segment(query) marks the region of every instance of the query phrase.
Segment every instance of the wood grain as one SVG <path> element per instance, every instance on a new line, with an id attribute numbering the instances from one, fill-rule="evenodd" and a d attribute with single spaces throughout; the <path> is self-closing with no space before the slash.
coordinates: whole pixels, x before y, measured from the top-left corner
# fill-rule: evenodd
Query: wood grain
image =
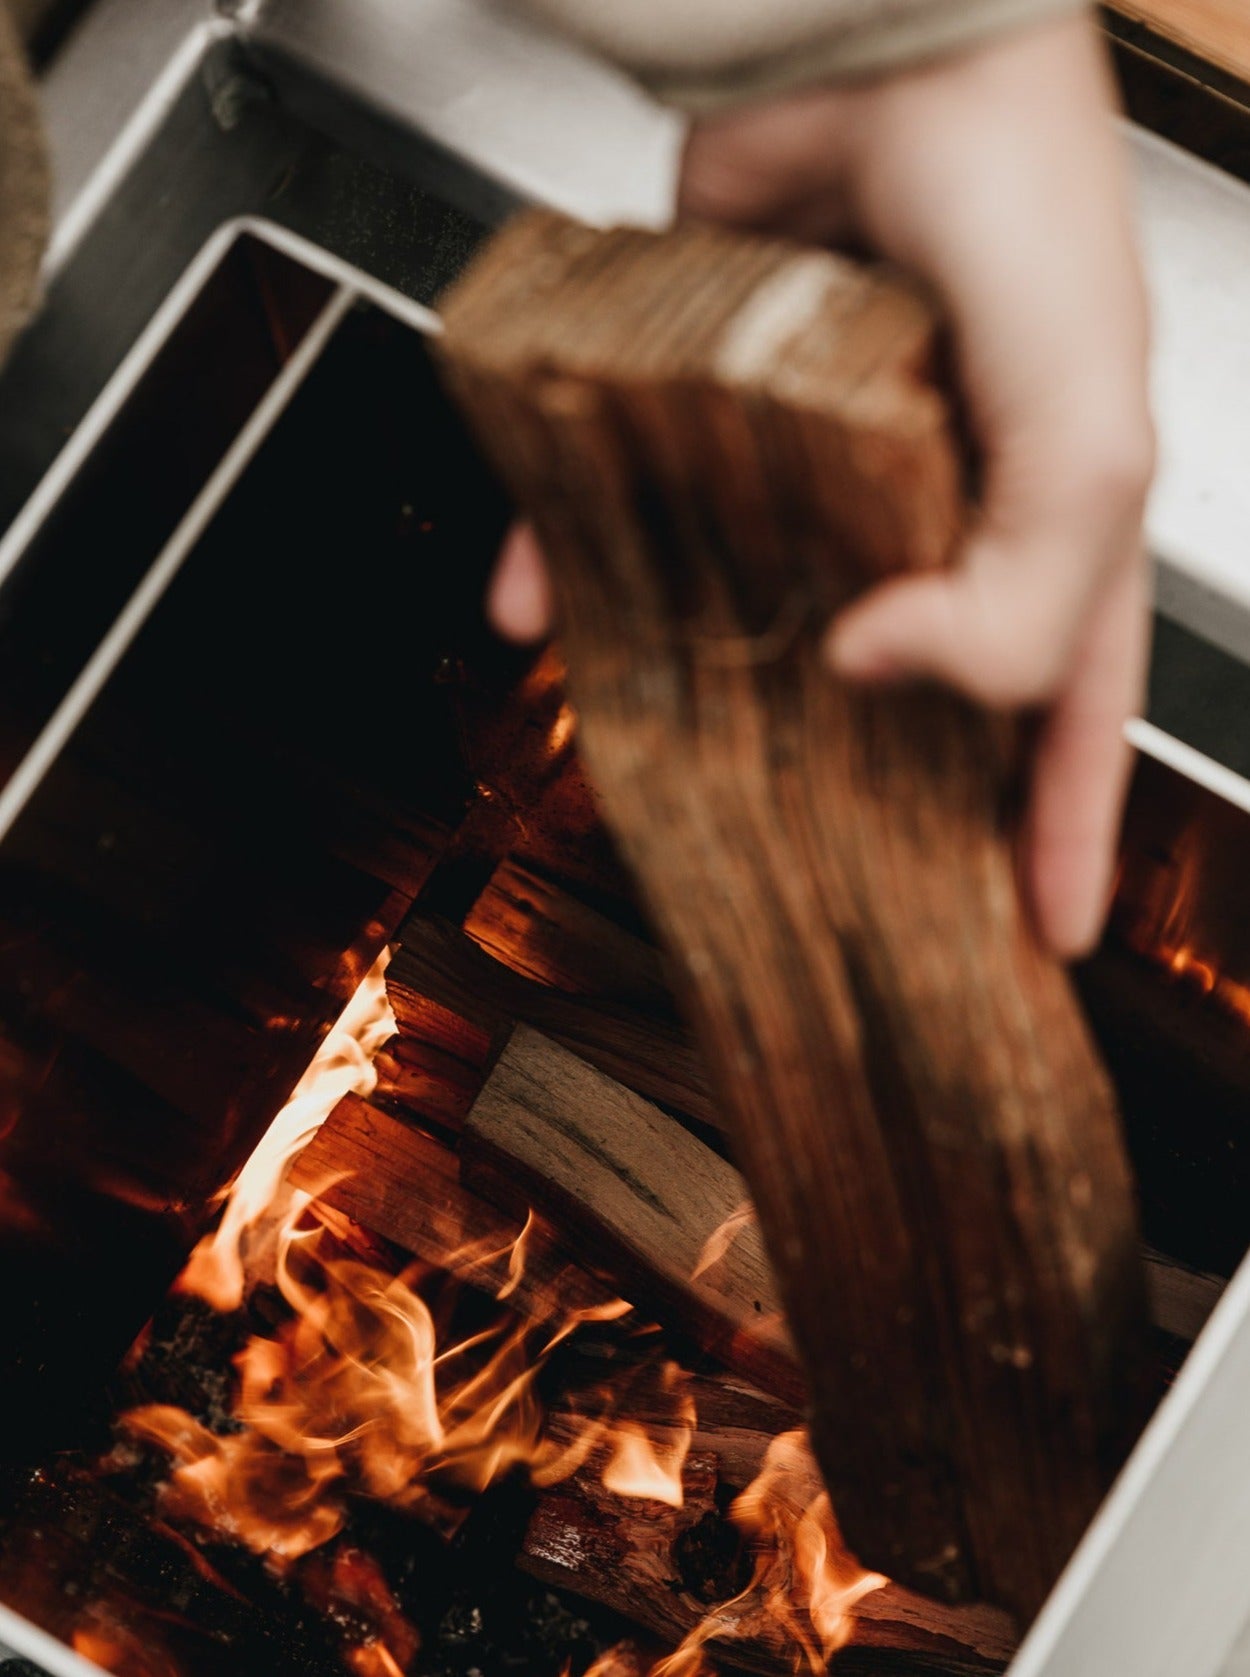
<path id="1" fill-rule="evenodd" d="M 397 982 L 453 1011 L 487 1034 L 505 1032 L 513 1020 L 525 1021 L 621 1083 L 714 1129 L 723 1125 L 701 1056 L 687 1027 L 620 999 L 610 970 L 600 985 L 572 993 L 510 968 L 460 928 L 440 916 L 420 911 L 405 924 L 401 949 L 396 952 L 390 972 Z"/>
<path id="2" fill-rule="evenodd" d="M 822 624 L 875 578 L 948 560 L 965 519 L 963 473 L 948 407 L 934 381 L 940 338 L 933 308 L 906 284 L 825 255 L 694 226 L 666 236 L 592 232 L 547 214 L 513 220 L 443 303 L 445 376 L 516 499 L 535 520 L 553 573 L 582 751 L 617 839 L 673 952 L 813 1389 L 812 1436 L 850 1542 L 867 1564 L 951 1599 L 980 1594 L 1028 1614 L 1039 1604 L 1090 1518 L 1136 1426 L 1144 1289 L 1129 1176 L 1112 1093 L 1064 974 L 1038 947 L 1018 902 L 1008 813 L 1023 765 L 1016 729 L 943 691 L 852 691 L 830 678 L 820 653 Z"/>
<path id="3" fill-rule="evenodd" d="M 1242 0 L 1112 0 L 1111 10 L 1130 21 L 1144 25 L 1189 52 L 1242 80 L 1250 82 L 1250 16 Z"/>
<path id="4" fill-rule="evenodd" d="M 608 1271 L 631 1303 L 641 1299 L 664 1321 L 688 1331 L 700 1345 L 793 1406 L 804 1403 L 805 1391 L 757 1229 L 752 1222 L 707 1269 L 700 1268 L 708 1241 L 743 1207 L 744 1182 L 734 1169 L 655 1107 L 525 1026 L 518 1026 L 466 1120 L 461 1152 L 467 1182 L 522 1213 L 532 1203 L 570 1235 L 587 1263 Z"/>

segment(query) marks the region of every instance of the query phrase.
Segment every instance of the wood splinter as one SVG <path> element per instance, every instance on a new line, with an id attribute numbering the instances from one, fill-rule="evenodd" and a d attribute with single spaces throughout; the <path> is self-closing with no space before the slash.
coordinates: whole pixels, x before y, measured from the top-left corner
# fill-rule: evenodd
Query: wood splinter
<path id="1" fill-rule="evenodd" d="M 551 565 L 583 754 L 610 823 L 674 955 L 810 1384 L 812 1441 L 845 1534 L 864 1564 L 947 1599 L 983 1596 L 1030 1616 L 1083 1532 L 1133 1431 L 1144 1306 L 1132 1189 L 1112 1094 L 1064 972 L 1040 951 L 1018 903 L 1008 813 L 1022 765 L 1016 728 L 942 690 L 855 691 L 831 678 L 820 654 L 822 627 L 853 595 L 890 572 L 947 562 L 966 514 L 950 410 L 934 382 L 938 325 L 930 303 L 902 282 L 831 256 L 697 226 L 666 235 L 595 231 L 537 212 L 509 223 L 444 302 L 440 356 L 449 385 L 541 539 Z"/>

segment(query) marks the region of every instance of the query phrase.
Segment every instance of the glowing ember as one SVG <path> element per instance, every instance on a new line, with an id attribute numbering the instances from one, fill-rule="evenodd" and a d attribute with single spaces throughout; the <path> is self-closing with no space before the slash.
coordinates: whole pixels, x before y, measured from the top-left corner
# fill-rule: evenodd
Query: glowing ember
<path id="1" fill-rule="evenodd" d="M 1200 917 L 1197 910 L 1202 860 L 1200 834 L 1192 829 L 1180 846 L 1180 860 L 1174 865 L 1160 870 L 1148 890 L 1133 898 L 1131 909 L 1121 916 L 1124 934 L 1129 945 L 1140 954 L 1161 965 L 1235 1017 L 1250 1025 L 1250 984 L 1239 982 L 1222 972 L 1218 963 L 1198 947 L 1195 929 Z"/>

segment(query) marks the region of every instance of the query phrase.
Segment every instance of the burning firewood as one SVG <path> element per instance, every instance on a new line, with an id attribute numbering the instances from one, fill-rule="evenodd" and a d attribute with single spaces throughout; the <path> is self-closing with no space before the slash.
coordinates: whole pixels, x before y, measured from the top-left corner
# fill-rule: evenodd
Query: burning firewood
<path id="1" fill-rule="evenodd" d="M 707 1350 L 796 1407 L 804 1402 L 804 1386 L 776 1299 L 768 1264 L 753 1222 L 713 1265 L 703 1263 L 709 1240 L 734 1216 L 745 1198 L 739 1173 L 659 1110 L 523 1025 L 517 1027 L 467 1119 L 461 1150 L 468 1180 L 494 1199 L 538 1205 L 583 1241 L 588 1260 L 608 1268 L 627 1297 L 642 1297 L 663 1319 L 684 1328 Z"/>
<path id="2" fill-rule="evenodd" d="M 812 1388 L 814 1443 L 852 1544 L 868 1561 L 939 1595 L 982 1595 L 1032 1613 L 1085 1528 L 1138 1421 L 1144 1299 L 1131 1186 L 1111 1090 L 1063 972 L 1040 951 L 1021 911 L 1005 810 L 1022 766 L 1022 740 L 1013 726 L 942 691 L 856 691 L 832 679 L 820 653 L 823 624 L 864 585 L 899 568 L 940 565 L 953 553 L 966 512 L 951 413 L 931 381 L 939 327 L 929 303 L 903 285 L 829 256 L 695 226 L 667 236 L 596 232 L 538 213 L 511 222 L 444 302 L 442 354 L 449 384 L 544 543 L 553 572 L 582 750 L 612 826 L 675 953 Z"/>
<path id="3" fill-rule="evenodd" d="M 946 1608 L 865 1572 L 846 1555 L 813 1459 L 801 1433 L 760 1438 L 760 1467 L 749 1489 L 735 1504 L 736 1521 L 727 1516 L 715 1434 L 701 1430 L 683 1468 L 681 1505 L 616 1495 L 592 1466 L 544 1495 L 528 1527 L 520 1564 L 536 1576 L 599 1601 L 684 1650 L 661 1668 L 666 1677 L 694 1671 L 699 1648 L 730 1665 L 769 1676 L 794 1673 L 798 1664 L 820 1672 L 835 1649 L 850 1646 L 887 1651 L 917 1672 L 1000 1671 L 1013 1653 L 1017 1636 L 1009 1617 L 988 1607 Z M 555 1415 L 550 1423 L 556 1432 L 572 1424 Z"/>
<path id="4" fill-rule="evenodd" d="M 520 1315 L 545 1321 L 584 1309 L 607 1307 L 618 1295 L 615 1289 L 571 1260 L 566 1241 L 538 1214 L 511 1216 L 461 1184 L 457 1155 L 432 1138 L 359 1099 L 342 1101 L 328 1124 L 292 1166 L 290 1184 L 307 1191 L 430 1264 L 446 1267 L 493 1296 L 503 1296 Z"/>
<path id="5" fill-rule="evenodd" d="M 576 1176 L 576 1205 L 565 1215 L 569 1195 L 543 1173 L 543 1161 L 570 1147 L 576 1156 L 593 1144 L 581 1131 L 595 1122 L 576 1079 L 544 1084 L 541 1067 L 564 1059 L 534 1032 L 523 1032 L 505 1050 L 501 1079 L 518 1060 L 532 1089 L 525 1129 L 512 1129 L 506 1122 L 508 1096 L 490 1079 L 484 1107 L 506 1115 L 485 1148 L 476 1136 L 477 1114 L 469 1116 L 461 1144 L 471 1185 L 464 1178 L 461 1154 L 415 1127 L 419 1104 L 405 1121 L 358 1097 L 346 1097 L 291 1168 L 290 1182 L 432 1265 L 463 1255 L 455 1266 L 462 1277 L 493 1294 L 507 1283 L 512 1251 L 527 1223 L 519 1202 L 529 1207 L 524 1264 L 509 1303 L 523 1315 L 547 1318 L 630 1292 L 632 1302 L 653 1315 L 662 1315 L 663 1273 L 674 1285 L 675 1267 L 664 1223 L 647 1225 L 621 1202 L 622 1184 L 628 1183 L 631 1198 L 666 1207 L 667 1218 L 690 1219 L 689 1183 L 700 1182 L 704 1206 L 733 1207 L 720 1223 L 710 1214 L 684 1225 L 679 1244 L 692 1268 L 715 1276 L 720 1293 L 746 1275 L 751 1308 L 776 1301 L 771 1277 L 761 1284 L 755 1259 L 741 1272 L 721 1261 L 740 1243 L 759 1251 L 745 1183 L 716 1153 L 655 1107 L 641 1130 L 615 1125 L 612 1137 L 622 1168 L 614 1177 Z M 1219 1298 L 1222 1281 L 1144 1249 L 1153 1323 L 1164 1341 L 1163 1367 L 1169 1367 L 1195 1337 Z M 699 1344 L 716 1342 L 700 1328 L 701 1308 L 692 1300 L 676 1312 Z M 606 1113 L 619 1114 L 628 1092 L 609 1086 L 599 1091 Z M 773 1398 L 774 1432 L 794 1424 L 794 1406 Z M 663 1168 L 673 1146 L 681 1152 L 680 1172 Z M 658 1128 L 665 1146 L 649 1148 L 646 1138 Z M 479 1152 L 493 1149 L 495 1164 L 485 1169 Z M 781 1392 L 792 1390 L 795 1375 L 784 1370 Z M 407 1005 L 392 985 L 399 1017 Z"/>

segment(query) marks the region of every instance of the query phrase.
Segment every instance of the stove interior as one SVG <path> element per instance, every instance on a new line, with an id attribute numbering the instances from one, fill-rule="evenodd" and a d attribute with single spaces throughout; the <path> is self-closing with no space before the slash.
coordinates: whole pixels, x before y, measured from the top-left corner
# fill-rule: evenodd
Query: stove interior
<path id="1" fill-rule="evenodd" d="M 482 622 L 482 590 L 508 509 L 437 388 L 420 334 L 376 305 L 358 302 L 336 325 L 281 413 L 224 491 L 213 472 L 326 306 L 332 283 L 248 235 L 228 250 L 46 520 L 0 600 L 0 753 L 11 768 L 43 738 L 75 676 L 159 553 L 181 540 L 187 555 L 0 843 L 0 1319 L 5 1347 L 5 1464 L 0 1471 L 0 1601 L 120 1677 L 247 1673 L 694 1673 L 703 1659 L 762 1672 L 821 1667 L 835 1647 L 844 1672 L 1001 1671 L 1015 1632 L 994 1613 L 900 1631 L 905 1611 L 831 1547 L 810 1577 L 793 1557 L 837 1529 L 799 1490 L 804 1464 L 770 1449 L 801 1424 L 792 1399 L 743 1376 L 729 1349 L 589 1204 L 547 1199 L 473 1145 L 465 1120 L 513 1029 L 536 1031 L 655 1106 L 713 1171 L 727 1169 L 713 1104 L 645 921 L 582 778 L 558 654 L 504 647 Z M 1148 1241 L 1162 1387 L 1250 1242 L 1250 892 L 1244 868 L 1249 816 L 1160 763 L 1139 760 L 1114 911 L 1104 946 L 1079 975 L 1082 997 L 1120 1091 Z M 323 1124 L 221 1267 L 189 1253 L 222 1219 L 223 1196 L 319 1050 L 336 1046 L 347 1080 L 322 1086 Z M 710 1608 L 743 1606 L 665 1665 Z M 747 1213 L 699 1261 L 723 1265 Z M 766 1468 L 770 1496 L 738 1506 Z"/>

